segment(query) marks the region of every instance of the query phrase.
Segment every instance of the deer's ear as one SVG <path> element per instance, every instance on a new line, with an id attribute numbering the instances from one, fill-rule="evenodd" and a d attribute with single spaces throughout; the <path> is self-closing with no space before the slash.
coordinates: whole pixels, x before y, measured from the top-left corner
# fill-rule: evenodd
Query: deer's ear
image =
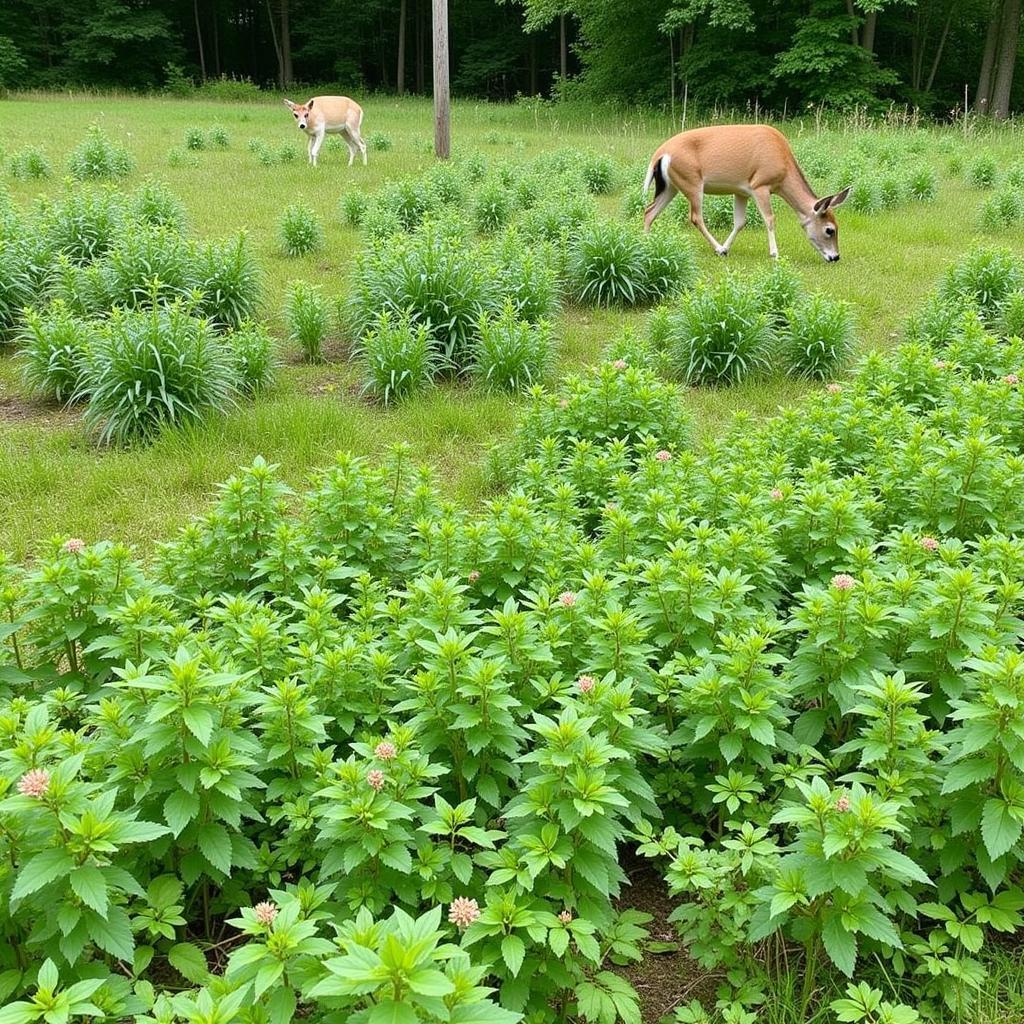
<path id="1" fill-rule="evenodd" d="M 286 106 L 290 109 L 296 105 L 290 100 L 286 98 L 283 101 Z"/>
<path id="2" fill-rule="evenodd" d="M 311 98 L 308 102 L 307 107 L 307 109 L 312 109 L 314 103 L 314 99 Z"/>
<path id="3" fill-rule="evenodd" d="M 852 186 L 848 186 L 830 198 L 829 208 L 833 209 L 839 206 L 846 201 L 851 191 Z"/>
<path id="4" fill-rule="evenodd" d="M 828 208 L 832 198 L 831 196 L 826 196 L 816 201 L 813 207 L 813 212 L 819 216 L 825 213 Z"/>

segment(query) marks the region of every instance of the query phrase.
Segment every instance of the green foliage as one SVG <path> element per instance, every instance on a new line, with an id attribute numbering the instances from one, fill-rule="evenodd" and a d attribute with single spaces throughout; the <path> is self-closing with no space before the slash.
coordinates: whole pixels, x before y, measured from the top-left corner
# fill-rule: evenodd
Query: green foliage
<path id="1" fill-rule="evenodd" d="M 760 296 L 754 288 L 728 276 L 713 284 L 703 286 L 683 297 L 669 314 L 667 325 L 667 343 L 671 365 L 681 380 L 690 385 L 725 385 L 734 384 L 766 370 L 772 358 L 775 338 Z"/>
<path id="2" fill-rule="evenodd" d="M 440 369 L 436 346 L 427 326 L 417 322 L 407 314 L 396 316 L 385 310 L 363 337 L 358 349 L 364 368 L 364 391 L 386 406 L 423 392 L 431 386 Z"/>
<path id="3" fill-rule="evenodd" d="M 68 164 L 71 175 L 78 180 L 125 178 L 134 168 L 134 161 L 127 149 L 110 141 L 98 125 L 93 124 L 88 127 L 85 139 L 70 153 Z"/>
<path id="4" fill-rule="evenodd" d="M 12 154 L 9 160 L 9 172 L 13 178 L 20 180 L 38 180 L 48 178 L 51 173 L 51 167 L 44 153 L 35 147 L 25 147 Z"/>
<path id="5" fill-rule="evenodd" d="M 192 316 L 181 307 L 154 307 L 147 312 L 112 311 L 97 340 L 80 391 L 90 399 L 84 415 L 87 426 L 96 432 L 100 442 L 121 445 L 152 439 L 164 426 L 188 424 L 210 413 L 223 413 L 233 401 L 235 386 L 230 353 L 214 333 L 209 323 Z"/>
<path id="6" fill-rule="evenodd" d="M 26 310 L 18 353 L 25 381 L 33 394 L 59 402 L 68 402 L 73 398 L 83 398 L 83 386 L 91 353 L 96 340 L 96 329 L 94 325 L 71 314 L 63 304 L 56 302 L 45 312 L 34 309 Z"/>
<path id="7" fill-rule="evenodd" d="M 1019 223 L 1024 217 L 1024 201 L 1019 190 L 1012 186 L 1006 185 L 997 190 L 984 201 L 980 209 L 979 226 L 986 232 L 997 232 L 1011 228 Z"/>
<path id="8" fill-rule="evenodd" d="M 360 227 L 369 205 L 369 200 L 365 192 L 354 190 L 344 193 L 340 202 L 340 208 L 342 219 L 346 226 L 354 228 Z"/>
<path id="9" fill-rule="evenodd" d="M 386 152 L 392 149 L 392 142 L 390 136 L 383 132 L 379 131 L 374 131 L 367 136 L 366 141 L 369 147 L 376 152 Z"/>
<path id="10" fill-rule="evenodd" d="M 660 299 L 692 286 L 696 278 L 696 263 L 688 241 L 676 235 L 663 233 L 641 234 L 634 228 L 612 221 L 597 221 L 583 226 L 575 235 L 569 252 L 568 278 L 574 297 L 582 303 L 598 305 L 633 305 Z"/>
<path id="11" fill-rule="evenodd" d="M 279 223 L 278 232 L 281 250 L 286 256 L 294 258 L 316 252 L 324 247 L 324 230 L 313 212 L 301 204 L 294 203 L 286 206 Z"/>
<path id="12" fill-rule="evenodd" d="M 982 151 L 975 156 L 967 168 L 967 180 L 974 187 L 980 189 L 986 189 L 994 187 L 997 182 L 998 174 L 998 166 L 995 157 L 989 152 Z"/>
<path id="13" fill-rule="evenodd" d="M 299 345 L 307 362 L 315 363 L 323 360 L 323 346 L 329 327 L 329 312 L 328 305 L 318 286 L 299 280 L 290 283 L 285 303 L 284 316 L 291 341 Z"/>
<path id="14" fill-rule="evenodd" d="M 187 150 L 194 151 L 201 151 L 207 148 L 207 143 L 206 135 L 203 129 L 198 127 L 193 126 L 186 129 L 184 135 L 184 145 Z"/>
<path id="15" fill-rule="evenodd" d="M 1008 249 L 988 247 L 975 247 L 949 268 L 940 287 L 940 296 L 949 303 L 969 302 L 987 317 L 994 316 L 1000 305 L 1010 293 L 1020 288 L 1024 281 L 1024 266 L 1019 258 Z"/>
<path id="16" fill-rule="evenodd" d="M 276 366 L 276 347 L 273 339 L 264 326 L 246 320 L 226 334 L 224 341 L 230 352 L 236 388 L 242 394 L 253 396 L 269 388 L 273 384 Z"/>
<path id="17" fill-rule="evenodd" d="M 551 363 L 552 353 L 551 327 L 544 319 L 533 322 L 521 318 L 514 304 L 508 299 L 500 314 L 493 317 L 484 316 L 478 326 L 477 336 L 473 344 L 470 371 L 474 377 L 486 387 L 515 392 L 522 391 L 536 383 L 541 383 Z"/>
<path id="18" fill-rule="evenodd" d="M 213 124 L 206 130 L 206 139 L 211 149 L 228 149 L 230 146 L 230 136 L 225 126 L 217 124 Z"/>
<path id="19" fill-rule="evenodd" d="M 474 198 L 473 215 L 477 230 L 482 233 L 493 233 L 506 225 L 512 215 L 512 205 L 507 186 L 497 179 L 491 179 L 480 186 Z"/>
<path id="20" fill-rule="evenodd" d="M 808 297 L 787 311 L 785 325 L 780 332 L 780 354 L 785 371 L 792 376 L 824 381 L 835 376 L 850 359 L 855 346 L 854 318 L 848 303 L 828 297 L 820 292 Z"/>
<path id="21" fill-rule="evenodd" d="M 131 218 L 135 222 L 154 226 L 171 228 L 179 232 L 184 232 L 187 221 L 184 205 L 165 183 L 153 180 L 147 180 L 133 194 L 130 209 Z"/>

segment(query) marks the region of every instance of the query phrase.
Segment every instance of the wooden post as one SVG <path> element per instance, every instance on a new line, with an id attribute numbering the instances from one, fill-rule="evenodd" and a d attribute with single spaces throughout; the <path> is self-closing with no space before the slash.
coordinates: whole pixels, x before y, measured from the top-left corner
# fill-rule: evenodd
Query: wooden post
<path id="1" fill-rule="evenodd" d="M 448 20 L 447 0 L 433 0 L 433 44 L 435 139 L 435 154 L 438 159 L 448 159 L 450 154 L 450 102 L 449 79 Z"/>
<path id="2" fill-rule="evenodd" d="M 407 12 L 407 0 L 401 0 L 400 5 L 397 64 L 396 75 L 396 90 L 399 96 L 404 95 L 405 69 L 406 30 Z"/>

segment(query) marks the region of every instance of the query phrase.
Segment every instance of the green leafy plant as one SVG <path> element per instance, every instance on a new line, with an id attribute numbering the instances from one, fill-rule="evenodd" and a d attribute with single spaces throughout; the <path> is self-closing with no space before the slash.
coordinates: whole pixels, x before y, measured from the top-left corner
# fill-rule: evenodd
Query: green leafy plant
<path id="1" fill-rule="evenodd" d="M 110 141 L 98 125 L 94 124 L 88 128 L 85 139 L 73 150 L 69 157 L 68 166 L 73 177 L 80 180 L 121 178 L 129 175 L 134 168 L 134 161 L 127 149 Z"/>
<path id="2" fill-rule="evenodd" d="M 323 229 L 313 212 L 301 204 L 290 204 L 285 208 L 280 221 L 278 231 L 281 249 L 286 256 L 294 258 L 322 250 L 324 243 Z"/>
<path id="3" fill-rule="evenodd" d="M 840 300 L 834 300 L 820 293 L 815 293 L 787 311 L 785 327 L 780 331 L 780 353 L 786 372 L 793 376 L 819 380 L 831 379 L 848 362 L 853 350 L 855 338 L 853 314 L 848 304 Z"/>
<path id="4" fill-rule="evenodd" d="M 323 358 L 323 345 L 327 335 L 329 324 L 329 312 L 328 305 L 319 288 L 305 281 L 295 281 L 290 284 L 285 303 L 284 316 L 288 326 L 289 338 L 300 347 L 307 362 L 320 362 Z"/>
<path id="5" fill-rule="evenodd" d="M 409 315 L 397 316 L 385 310 L 374 325 L 363 337 L 358 350 L 365 368 L 363 390 L 373 396 L 385 406 L 423 392 L 430 387 L 440 367 L 434 341 L 426 325 L 415 322 Z"/>
<path id="6" fill-rule="evenodd" d="M 21 340 L 18 352 L 26 385 L 34 394 L 59 402 L 88 397 L 83 391 L 84 379 L 88 373 L 88 364 L 96 339 L 96 326 L 71 314 L 63 303 L 57 301 L 44 311 L 30 309 L 25 312 Z"/>
<path id="7" fill-rule="evenodd" d="M 513 303 L 507 301 L 499 316 L 481 319 L 473 346 L 470 373 L 488 387 L 517 392 L 541 382 L 550 365 L 552 354 L 551 328 L 546 321 L 540 320 L 535 324 L 520 318 Z"/>

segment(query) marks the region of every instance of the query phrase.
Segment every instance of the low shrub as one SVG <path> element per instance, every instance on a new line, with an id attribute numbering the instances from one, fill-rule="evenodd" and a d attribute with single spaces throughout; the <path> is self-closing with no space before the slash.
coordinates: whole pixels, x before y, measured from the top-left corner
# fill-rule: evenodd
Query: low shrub
<path id="1" fill-rule="evenodd" d="M 101 330 L 80 389 L 72 398 L 89 397 L 83 420 L 103 444 L 123 445 L 153 439 L 164 427 L 185 425 L 212 413 L 224 413 L 234 402 L 236 390 L 230 349 L 219 340 L 209 322 L 190 315 L 182 306 L 171 306 L 142 311 L 113 310 Z"/>
<path id="2" fill-rule="evenodd" d="M 360 227 L 369 205 L 370 201 L 365 192 L 353 190 L 343 194 L 340 203 L 341 217 L 345 225 L 352 228 Z"/>
<path id="3" fill-rule="evenodd" d="M 998 178 L 998 165 L 994 155 L 988 152 L 980 152 L 970 163 L 967 170 L 967 180 L 974 188 L 985 189 L 994 187 Z"/>
<path id="4" fill-rule="evenodd" d="M 752 287 L 769 319 L 775 327 L 785 323 L 787 316 L 787 310 L 797 305 L 805 295 L 805 285 L 800 276 L 785 259 L 775 259 L 754 278 Z"/>
<path id="5" fill-rule="evenodd" d="M 274 340 L 264 326 L 250 321 L 245 321 L 225 335 L 224 342 L 230 352 L 235 386 L 240 393 L 253 397 L 273 385 L 276 368 L 276 353 Z"/>
<path id="6" fill-rule="evenodd" d="M 390 136 L 383 132 L 379 131 L 374 131 L 367 136 L 366 141 L 369 147 L 376 152 L 386 152 L 392 149 L 392 142 Z"/>
<path id="7" fill-rule="evenodd" d="M 494 281 L 474 250 L 440 226 L 427 224 L 417 234 L 396 236 L 385 243 L 372 244 L 358 254 L 348 302 L 349 312 L 356 336 L 361 336 L 375 324 L 382 313 L 389 312 L 394 320 L 407 313 L 413 323 L 425 326 L 438 347 L 443 365 L 459 367 L 466 365 L 470 340 L 482 315 L 500 309 L 500 299 Z"/>
<path id="8" fill-rule="evenodd" d="M 295 281 L 290 284 L 285 303 L 284 314 L 290 340 L 299 345 L 307 362 L 315 363 L 323 360 L 323 345 L 328 332 L 330 319 L 328 305 L 318 286 L 302 281 Z"/>
<path id="9" fill-rule="evenodd" d="M 410 230 L 420 225 L 428 215 L 438 207 L 439 202 L 427 183 L 419 179 L 409 178 L 398 181 L 386 182 L 374 197 L 373 204 L 394 213 L 404 230 Z"/>
<path id="10" fill-rule="evenodd" d="M 110 141 L 98 125 L 94 124 L 88 128 L 85 139 L 73 150 L 69 158 L 69 170 L 73 177 L 80 180 L 121 178 L 128 175 L 134 168 L 134 161 L 127 149 Z"/>
<path id="11" fill-rule="evenodd" d="M 389 206 L 374 202 L 370 203 L 362 215 L 360 225 L 363 231 L 371 243 L 379 243 L 405 231 L 397 213 Z"/>
<path id="12" fill-rule="evenodd" d="M 512 301 L 517 317 L 532 323 L 551 318 L 557 313 L 561 300 L 561 285 L 557 252 L 550 243 L 540 242 L 530 244 L 517 228 L 511 227 L 487 253 L 488 270 L 495 288 L 505 302 Z"/>
<path id="13" fill-rule="evenodd" d="M 51 167 L 44 153 L 35 147 L 24 147 L 11 155 L 8 166 L 11 176 L 20 180 L 38 180 L 48 178 L 51 174 Z"/>
<path id="14" fill-rule="evenodd" d="M 137 223 L 169 228 L 182 233 L 187 223 L 184 205 L 166 184 L 153 180 L 147 180 L 133 194 L 129 208 L 132 220 Z"/>
<path id="15" fill-rule="evenodd" d="M 206 136 L 202 128 L 192 126 L 186 129 L 183 138 L 184 146 L 187 150 L 194 151 L 201 151 L 206 149 L 207 143 Z"/>
<path id="16" fill-rule="evenodd" d="M 549 368 L 552 357 L 552 342 L 550 325 L 544 320 L 533 323 L 519 317 L 515 305 L 508 300 L 499 315 L 481 317 L 473 343 L 469 370 L 473 377 L 485 387 L 514 392 L 520 392 L 542 381 Z"/>
<path id="17" fill-rule="evenodd" d="M 207 130 L 207 140 L 210 148 L 217 149 L 228 149 L 230 146 L 230 136 L 226 128 L 222 125 L 215 124 L 210 126 Z"/>
<path id="18" fill-rule="evenodd" d="M 705 285 L 684 296 L 671 312 L 668 325 L 669 334 L 668 347 L 670 362 L 677 376 L 687 385 L 731 385 L 768 370 L 773 355 L 775 337 L 760 297 L 753 287 L 727 275 L 717 282 Z"/>
<path id="19" fill-rule="evenodd" d="M 286 256 L 294 258 L 322 250 L 324 243 L 324 233 L 317 217 L 309 208 L 300 204 L 289 204 L 285 209 L 279 223 L 278 233 L 281 249 Z"/>
<path id="20" fill-rule="evenodd" d="M 661 298 L 692 285 L 696 277 L 696 265 L 692 250 L 687 240 L 662 233 L 642 234 L 634 228 L 614 221 L 598 221 L 584 226 L 576 233 L 569 251 L 567 274 L 574 298 L 579 302 L 596 305 L 634 305 Z"/>
<path id="21" fill-rule="evenodd" d="M 168 166 L 174 168 L 195 168 L 199 166 L 199 160 L 194 154 L 180 147 L 173 147 L 168 150 L 166 158 Z"/>
<path id="22" fill-rule="evenodd" d="M 588 192 L 597 195 L 607 194 L 615 191 L 618 178 L 616 166 L 610 158 L 602 154 L 586 153 L 579 166 L 579 173 Z"/>
<path id="23" fill-rule="evenodd" d="M 174 230 L 162 227 L 134 226 L 122 231 L 102 263 L 102 274 L 106 292 L 103 305 L 131 308 L 159 302 L 168 303 L 176 299 L 184 299 L 191 290 L 192 247 Z"/>
<path id="24" fill-rule="evenodd" d="M 84 264 L 103 256 L 113 245 L 123 225 L 124 215 L 120 196 L 114 191 L 101 188 L 67 188 L 57 197 L 40 203 L 38 210 L 37 229 L 45 236 L 48 246 L 56 253 L 63 254 L 75 263 Z"/>
<path id="25" fill-rule="evenodd" d="M 292 143 L 288 142 L 284 142 L 279 145 L 274 153 L 277 162 L 283 164 L 296 162 L 300 155 L 300 150 Z"/>
<path id="26" fill-rule="evenodd" d="M 454 166 L 450 163 L 436 163 L 429 168 L 424 177 L 425 185 L 436 198 L 437 202 L 443 205 L 461 205 L 465 199 L 467 188 L 463 172 L 458 166 Z"/>
<path id="27" fill-rule="evenodd" d="M 986 232 L 996 232 L 1008 229 L 1019 223 L 1024 216 L 1024 202 L 1018 189 L 1008 185 L 1000 188 L 986 199 L 981 206 L 979 216 L 979 226 Z"/>
<path id="28" fill-rule="evenodd" d="M 259 308 L 262 289 L 260 269 L 246 233 L 240 233 L 233 237 L 199 243 L 194 247 L 190 270 L 190 288 L 199 294 L 198 308 L 218 326 L 238 327 L 244 322 L 255 317 Z"/>
<path id="29" fill-rule="evenodd" d="M 507 186 L 494 178 L 483 183 L 478 189 L 473 201 L 473 214 L 476 230 L 484 234 L 494 233 L 504 227 L 511 218 L 513 207 Z"/>
<path id="30" fill-rule="evenodd" d="M 848 303 L 817 292 L 788 309 L 784 328 L 780 333 L 780 354 L 785 372 L 794 377 L 823 381 L 831 379 L 847 364 L 854 350 L 854 318 Z"/>
<path id="31" fill-rule="evenodd" d="M 440 369 L 436 346 L 426 325 L 415 321 L 406 314 L 397 315 L 385 310 L 364 334 L 356 351 L 363 364 L 363 391 L 386 406 L 404 400 L 429 388 Z"/>
<path id="32" fill-rule="evenodd" d="M 857 176 L 852 185 L 847 202 L 849 208 L 858 212 L 869 213 L 878 211 L 883 207 L 884 203 L 880 179 L 876 174 L 863 173 Z"/>
<path id="33" fill-rule="evenodd" d="M 1017 289 L 1007 295 L 1000 305 L 998 323 L 1000 332 L 1003 337 L 1016 337 L 1024 339 L 1024 289 Z"/>
<path id="34" fill-rule="evenodd" d="M 920 202 L 929 202 L 935 199 L 937 192 L 937 174 L 934 168 L 928 164 L 920 164 L 909 171 L 907 178 L 907 191 L 911 198 Z"/>
<path id="35" fill-rule="evenodd" d="M 24 380 L 30 392 L 37 396 L 63 403 L 87 397 L 87 391 L 83 386 L 97 333 L 95 325 L 72 314 L 63 303 L 57 301 L 44 311 L 32 308 L 25 311 L 18 352 Z"/>
<path id="36" fill-rule="evenodd" d="M 944 301 L 958 303 L 965 300 L 980 310 L 987 319 L 997 315 L 999 306 L 1009 294 L 1024 285 L 1024 262 L 1009 249 L 989 247 L 975 247 L 948 269 L 940 286 L 939 294 Z"/>

